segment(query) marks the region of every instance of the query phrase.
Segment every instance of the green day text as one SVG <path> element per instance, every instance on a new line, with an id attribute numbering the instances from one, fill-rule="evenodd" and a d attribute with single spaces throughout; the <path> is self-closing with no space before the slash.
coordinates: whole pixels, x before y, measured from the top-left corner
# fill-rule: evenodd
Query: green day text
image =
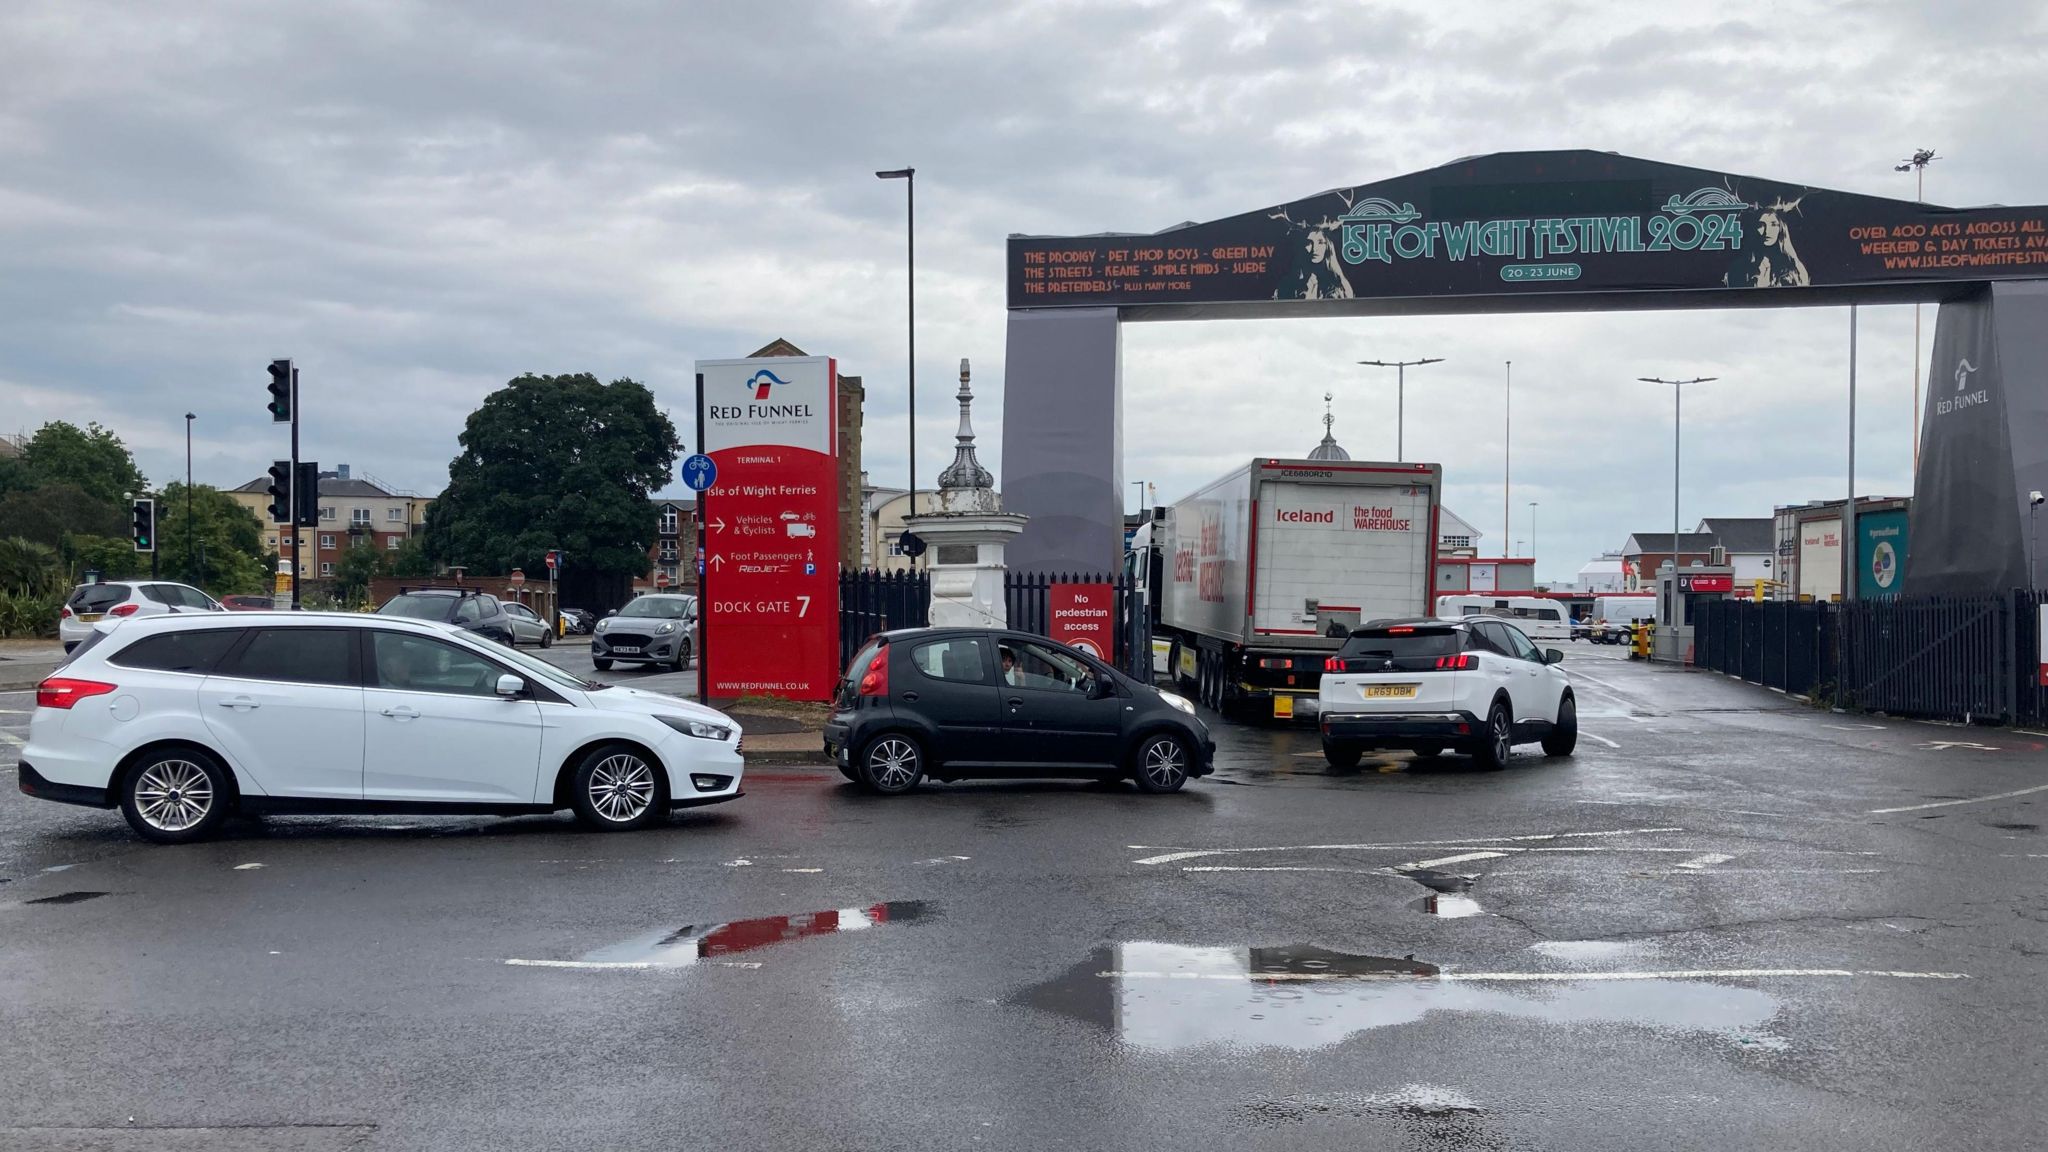
<path id="1" fill-rule="evenodd" d="M 1742 245 L 1742 228 L 1739 213 L 1698 215 L 1598 216 L 1398 224 L 1386 221 L 1343 223 L 1341 253 L 1346 263 L 1443 258 L 1458 262 L 1475 255 L 1526 260 L 1581 253 L 1623 253 L 1673 251 L 1737 251 Z"/>

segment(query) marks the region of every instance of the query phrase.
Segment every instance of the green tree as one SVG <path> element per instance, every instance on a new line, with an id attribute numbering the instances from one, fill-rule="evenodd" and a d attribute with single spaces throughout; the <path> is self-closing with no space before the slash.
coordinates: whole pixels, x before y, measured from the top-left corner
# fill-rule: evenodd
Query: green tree
<path id="1" fill-rule="evenodd" d="M 66 421 L 54 421 L 41 426 L 24 447 L 20 459 L 38 486 L 55 483 L 75 484 L 93 497 L 113 505 L 124 506 L 132 495 L 146 491 L 146 481 L 125 444 L 117 435 L 94 422 L 82 430 Z"/>
<path id="2" fill-rule="evenodd" d="M 28 490 L 9 492 L 0 496 L 0 536 L 16 536 L 61 549 L 67 536 L 84 535 L 113 537 L 127 534 L 129 526 L 126 502 L 112 503 L 93 496 L 78 484 L 60 481 L 43 484 Z"/>
<path id="3" fill-rule="evenodd" d="M 55 548 L 34 541 L 13 537 L 0 539 L 0 592 L 21 596 L 39 596 L 59 591 L 64 583 L 64 573 Z"/>
<path id="4" fill-rule="evenodd" d="M 435 576 L 439 567 L 428 553 L 423 538 L 419 536 L 407 536 L 397 550 L 388 552 L 388 575 L 399 577 L 416 578 Z"/>
<path id="5" fill-rule="evenodd" d="M 365 537 L 344 550 L 339 561 L 335 565 L 332 581 L 335 598 L 344 606 L 352 608 L 361 606 L 367 600 L 371 579 L 388 573 L 390 552 L 378 548 Z"/>
<path id="6" fill-rule="evenodd" d="M 83 582 L 85 572 L 96 571 L 105 580 L 129 579 L 148 575 L 149 569 L 149 556 L 134 551 L 131 539 L 86 535 L 67 537 L 67 543 L 72 580 Z"/>
<path id="7" fill-rule="evenodd" d="M 592 375 L 521 376 L 490 396 L 469 418 L 460 439 L 463 450 L 450 464 L 450 484 L 427 514 L 427 551 L 437 560 L 496 575 L 517 567 L 544 572 L 544 553 L 552 547 L 566 550 L 584 571 L 607 576 L 642 575 L 649 569 L 646 554 L 656 527 L 649 509 L 649 495 L 670 481 L 681 444 L 675 428 L 646 387 L 627 378 L 605 384 Z"/>
<path id="8" fill-rule="evenodd" d="M 164 578 L 196 584 L 217 595 L 260 594 L 271 588 L 276 556 L 264 545 L 265 528 L 254 513 L 223 492 L 206 485 L 193 485 L 189 540 L 185 485 L 174 481 L 157 498 L 157 540 L 159 571 Z"/>

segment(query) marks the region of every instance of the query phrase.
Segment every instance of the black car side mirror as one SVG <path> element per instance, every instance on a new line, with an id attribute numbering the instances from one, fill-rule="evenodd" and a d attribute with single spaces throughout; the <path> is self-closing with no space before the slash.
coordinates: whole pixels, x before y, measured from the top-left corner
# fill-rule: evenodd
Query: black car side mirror
<path id="1" fill-rule="evenodd" d="M 1114 694 L 1114 686 L 1106 679 L 1099 677 L 1093 677 L 1086 681 L 1085 688 L 1087 697 L 1092 700 L 1106 698 Z"/>

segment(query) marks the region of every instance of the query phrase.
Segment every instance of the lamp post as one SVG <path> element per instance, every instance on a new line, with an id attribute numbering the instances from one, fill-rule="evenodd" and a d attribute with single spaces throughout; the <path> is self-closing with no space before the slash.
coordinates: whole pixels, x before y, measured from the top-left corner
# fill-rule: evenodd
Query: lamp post
<path id="1" fill-rule="evenodd" d="M 189 411 L 185 416 L 186 461 L 187 533 L 187 577 L 193 578 L 194 551 L 193 540 L 194 536 L 192 481 L 192 425 L 197 416 Z M 203 584 L 203 572 L 194 580 L 195 584 Z"/>
<path id="2" fill-rule="evenodd" d="M 1139 500 L 1138 511 L 1141 516 L 1147 511 L 1146 496 L 1146 483 L 1143 481 L 1133 481 L 1131 485 L 1138 489 L 1138 496 Z"/>
<path id="3" fill-rule="evenodd" d="M 1674 477 L 1671 561 L 1675 576 L 1678 570 L 1680 525 L 1679 514 L 1680 480 L 1680 431 L 1682 423 L 1682 387 L 1688 384 L 1699 384 L 1713 381 L 1718 378 L 1700 377 L 1682 380 L 1644 377 L 1639 381 L 1674 386 Z"/>
<path id="4" fill-rule="evenodd" d="M 1530 512 L 1528 540 L 1530 549 L 1529 554 L 1533 562 L 1535 557 L 1536 531 L 1536 510 L 1539 506 L 1539 502 L 1531 501 L 1527 503 Z M 1533 563 L 1532 564 L 1532 576 L 1533 574 Z"/>
<path id="5" fill-rule="evenodd" d="M 1512 360 L 1505 361 L 1504 398 L 1503 527 L 1504 535 L 1511 535 L 1511 444 L 1512 422 L 1511 416 Z"/>
<path id="6" fill-rule="evenodd" d="M 1920 436 L 1921 304 L 1915 301 L 1912 434 L 1913 438 L 1913 460 L 1916 474 L 1920 447 Z M 1895 165 L 1895 172 L 1913 171 L 1916 177 L 1916 202 L 1924 202 L 1924 171 L 1929 164 L 1939 158 L 1932 148 L 1919 148 L 1909 158 Z"/>
<path id="7" fill-rule="evenodd" d="M 914 282 L 914 167 L 892 170 L 878 170 L 874 175 L 883 180 L 903 179 L 906 184 L 906 274 L 907 296 L 907 384 L 910 515 L 915 516 L 916 473 L 915 398 L 915 307 Z"/>
<path id="8" fill-rule="evenodd" d="M 1424 358 L 1419 360 L 1389 362 L 1377 360 L 1369 360 L 1356 362 L 1364 366 L 1393 367 L 1397 369 L 1397 462 L 1405 462 L 1404 426 L 1405 422 L 1405 367 L 1441 363 L 1443 358 Z"/>

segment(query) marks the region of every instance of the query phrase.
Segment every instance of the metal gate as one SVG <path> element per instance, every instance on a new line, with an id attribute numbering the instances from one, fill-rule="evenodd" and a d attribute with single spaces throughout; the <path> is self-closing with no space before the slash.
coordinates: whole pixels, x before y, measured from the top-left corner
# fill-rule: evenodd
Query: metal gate
<path id="1" fill-rule="evenodd" d="M 1115 592 L 1115 621 L 1116 649 L 1111 663 L 1120 670 L 1147 683 L 1151 683 L 1151 627 L 1140 597 L 1133 595 L 1131 582 L 1127 575 L 1006 572 L 1005 589 L 1009 628 L 1020 631 L 1050 636 L 1049 616 L 1050 588 L 1055 583 L 1096 583 L 1113 585 Z"/>
<path id="2" fill-rule="evenodd" d="M 928 624 L 930 597 L 929 572 L 886 572 L 874 570 L 841 571 L 840 580 L 840 603 L 841 667 L 845 666 L 865 642 L 877 633 L 897 628 L 920 627 Z"/>

